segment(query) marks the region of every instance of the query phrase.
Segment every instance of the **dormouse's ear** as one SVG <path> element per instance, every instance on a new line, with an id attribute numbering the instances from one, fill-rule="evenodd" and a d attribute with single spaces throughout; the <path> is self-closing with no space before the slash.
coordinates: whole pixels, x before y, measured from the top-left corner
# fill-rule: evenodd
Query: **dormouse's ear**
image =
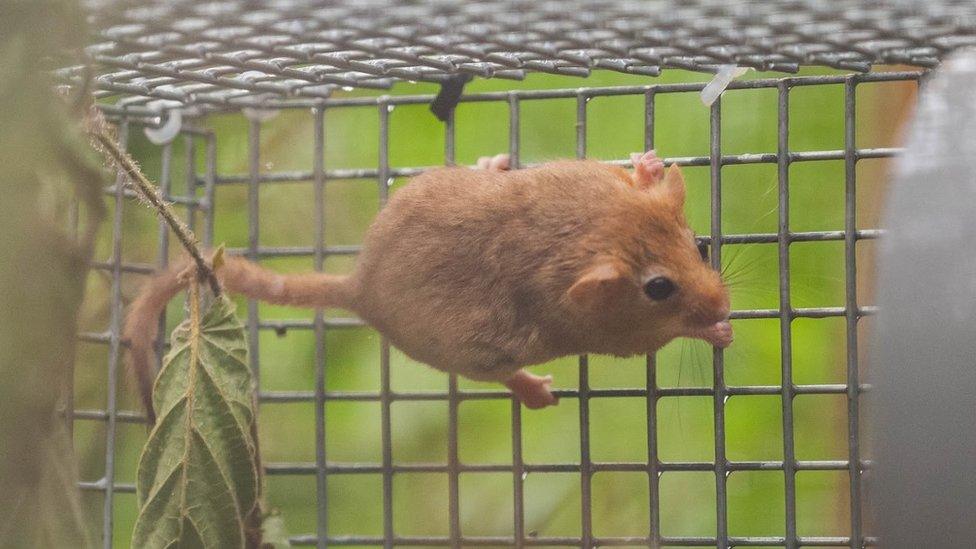
<path id="1" fill-rule="evenodd" d="M 603 260 L 584 272 L 569 289 L 568 294 L 573 302 L 586 307 L 590 307 L 609 302 L 625 294 L 630 282 L 626 271 L 619 262 L 612 260 Z"/>
<path id="2" fill-rule="evenodd" d="M 661 183 L 661 189 L 678 208 L 683 208 L 686 194 L 686 189 L 684 179 L 680 169 L 676 164 L 672 164 L 668 169 Z"/>

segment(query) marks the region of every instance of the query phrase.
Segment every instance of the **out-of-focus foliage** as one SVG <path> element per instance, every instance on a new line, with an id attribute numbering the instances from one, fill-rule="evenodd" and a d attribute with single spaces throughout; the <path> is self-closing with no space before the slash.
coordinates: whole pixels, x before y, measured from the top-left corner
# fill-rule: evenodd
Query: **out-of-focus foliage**
<path id="1" fill-rule="evenodd" d="M 83 34 L 83 20 L 72 1 L 0 2 L 0 404 L 0 547 L 83 547 L 89 544 L 88 525 L 83 520 L 76 485 L 76 467 L 63 420 L 57 414 L 57 403 L 75 355 L 76 316 L 83 296 L 94 231 L 103 211 L 99 190 L 101 174 L 80 131 L 77 113 L 70 113 L 63 98 L 56 97 L 52 83 L 46 78 L 42 61 L 58 52 L 76 47 Z M 76 215 L 82 220 L 77 232 L 65 221 Z M 81 202 L 77 210 L 72 205 L 73 197 Z"/>

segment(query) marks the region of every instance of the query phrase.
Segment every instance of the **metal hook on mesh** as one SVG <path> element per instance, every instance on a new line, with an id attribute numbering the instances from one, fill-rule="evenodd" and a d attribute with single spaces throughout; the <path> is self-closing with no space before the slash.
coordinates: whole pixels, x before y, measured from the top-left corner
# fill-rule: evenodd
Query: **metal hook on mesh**
<path id="1" fill-rule="evenodd" d="M 430 105 L 431 112 L 442 122 L 446 122 L 450 114 L 454 109 L 459 101 L 466 83 L 472 79 L 471 75 L 467 74 L 458 74 L 446 79 L 442 82 L 440 91 Z"/>
<path id="2" fill-rule="evenodd" d="M 162 120 L 167 113 L 168 116 L 160 127 L 156 128 L 147 126 L 143 129 L 144 133 L 151 143 L 158 145 L 166 145 L 173 141 L 180 131 L 182 127 L 182 110 L 179 108 L 171 108 L 159 116 Z"/>

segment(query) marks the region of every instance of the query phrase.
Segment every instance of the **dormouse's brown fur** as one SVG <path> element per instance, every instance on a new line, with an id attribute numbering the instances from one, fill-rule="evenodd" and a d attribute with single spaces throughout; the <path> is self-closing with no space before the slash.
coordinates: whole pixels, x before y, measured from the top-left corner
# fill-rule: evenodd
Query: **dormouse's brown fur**
<path id="1" fill-rule="evenodd" d="M 683 213 L 684 181 L 675 165 L 665 175 L 662 163 L 650 152 L 635 158 L 635 173 L 589 160 L 560 161 L 529 169 L 509 171 L 454 167 L 429 170 L 393 195 L 368 232 L 355 272 L 347 277 L 322 274 L 280 275 L 238 257 L 229 257 L 218 273 L 226 290 L 273 303 L 313 307 L 341 307 L 355 312 L 409 356 L 442 370 L 477 380 L 506 382 L 531 408 L 556 403 L 548 389 L 549 379 L 535 377 L 519 369 L 565 355 L 599 353 L 623 356 L 654 351 L 677 336 L 701 337 L 723 347 L 731 341 L 728 293 L 718 274 L 703 262 Z M 151 353 L 159 313 L 182 286 L 174 269 L 155 278 L 132 305 L 125 327 L 135 373 L 146 396 L 153 380 Z M 660 276 L 672 281 L 675 291 L 665 299 L 653 300 L 645 292 L 645 283 Z"/>

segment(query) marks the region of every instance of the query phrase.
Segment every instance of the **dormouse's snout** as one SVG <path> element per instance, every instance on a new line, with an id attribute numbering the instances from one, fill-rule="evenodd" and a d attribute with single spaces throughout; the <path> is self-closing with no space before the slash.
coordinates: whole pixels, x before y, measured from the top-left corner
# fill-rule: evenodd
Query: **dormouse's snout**
<path id="1" fill-rule="evenodd" d="M 721 281 L 717 280 L 714 286 L 708 288 L 701 292 L 697 297 L 699 302 L 691 308 L 691 320 L 697 324 L 708 325 L 728 319 L 730 312 L 730 303 L 727 289 Z"/>
<path id="2" fill-rule="evenodd" d="M 689 278 L 690 289 L 686 298 L 686 322 L 691 325 L 698 326 L 706 326 L 729 319 L 730 311 L 730 300 L 728 290 L 721 278 L 720 274 L 706 264 L 702 264 Z"/>
<path id="3" fill-rule="evenodd" d="M 687 312 L 685 318 L 685 336 L 702 339 L 716 347 L 723 348 L 728 347 L 733 341 L 733 329 L 731 324 L 728 320 L 730 313 L 730 303 L 728 290 L 722 281 L 719 273 L 709 268 L 707 272 L 699 275 L 694 295 L 689 297 Z"/>

